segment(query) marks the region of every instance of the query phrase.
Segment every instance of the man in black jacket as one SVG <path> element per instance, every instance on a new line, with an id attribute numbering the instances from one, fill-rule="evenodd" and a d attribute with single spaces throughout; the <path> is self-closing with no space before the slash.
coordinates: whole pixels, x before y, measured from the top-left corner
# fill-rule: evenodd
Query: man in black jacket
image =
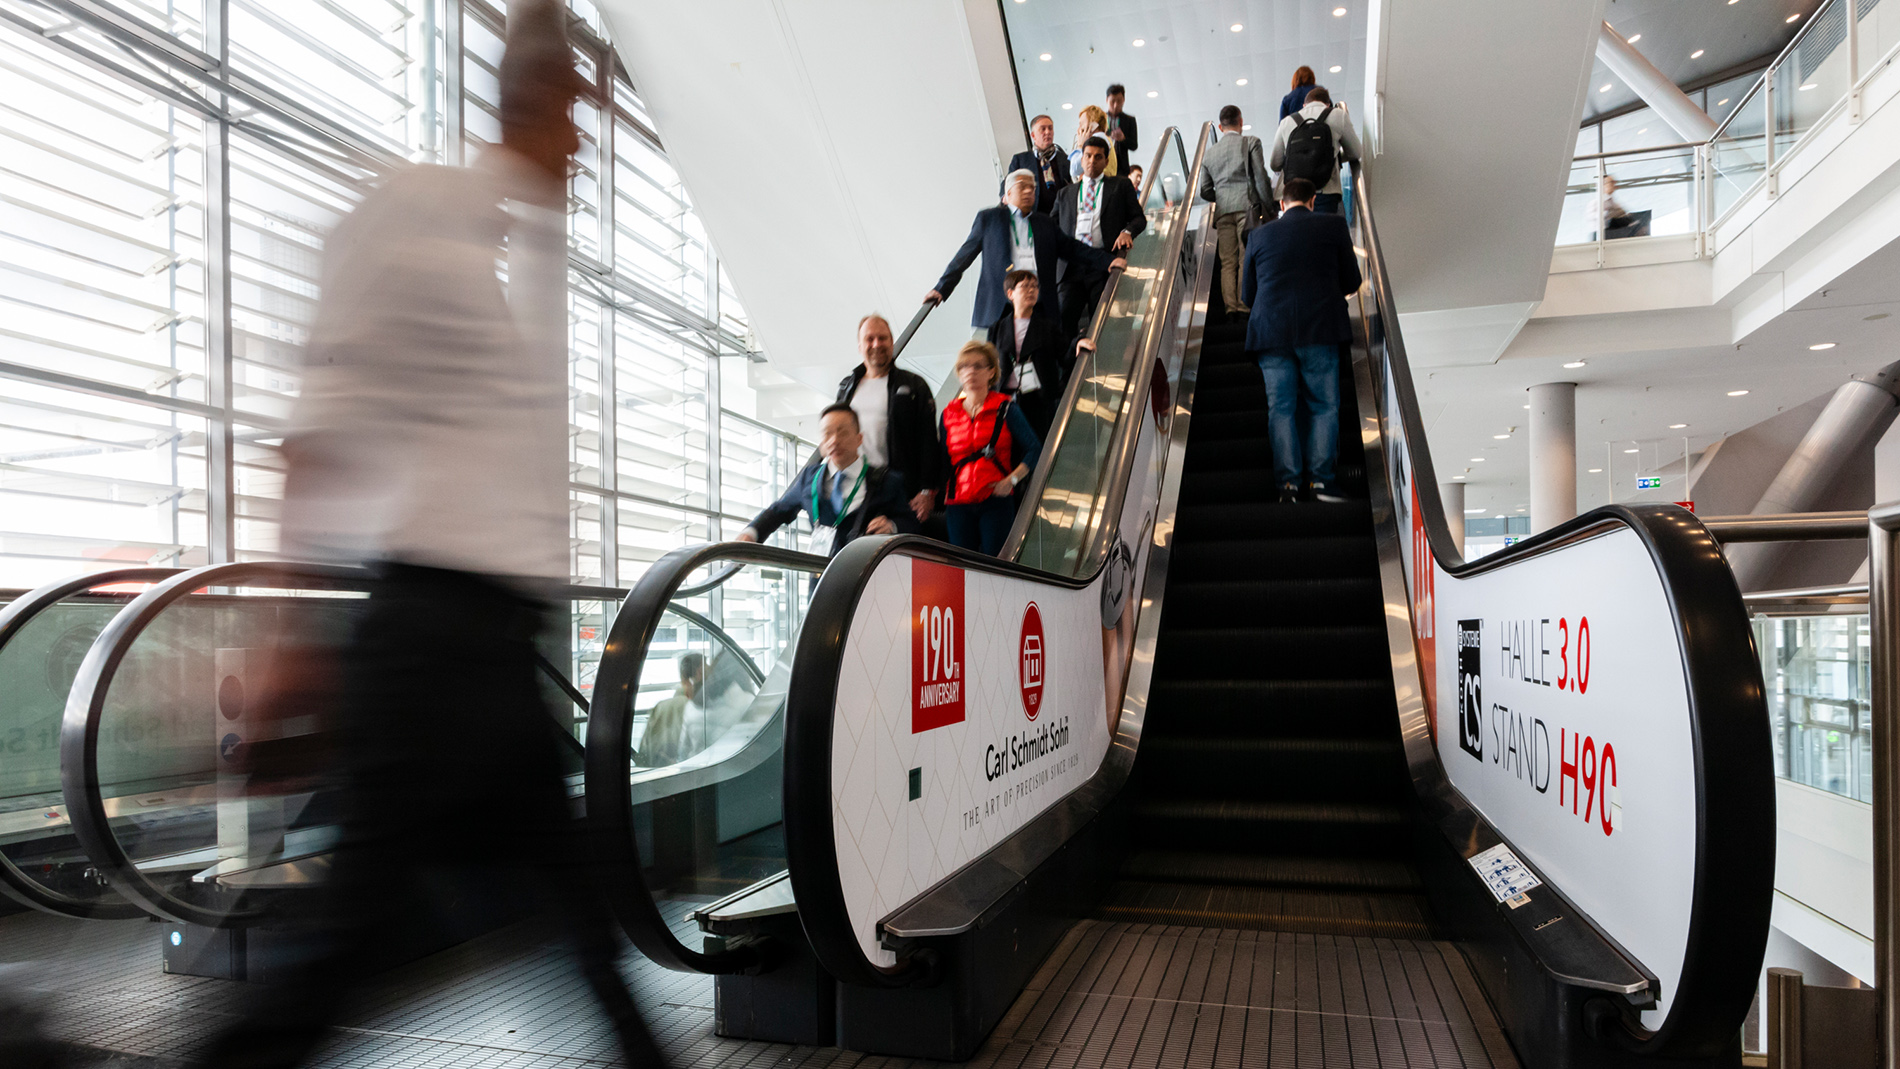
<path id="1" fill-rule="evenodd" d="M 1036 212 L 1048 213 L 1052 210 L 1057 193 L 1072 182 L 1068 156 L 1055 145 L 1055 130 L 1053 121 L 1049 115 L 1038 115 L 1030 123 L 1032 148 L 1015 154 L 1011 159 L 1006 175 L 1021 170 L 1031 171 L 1038 177 Z M 999 196 L 1004 191 L 999 187 Z"/>
<path id="2" fill-rule="evenodd" d="M 1014 395 L 1018 407 L 1045 443 L 1069 376 L 1080 353 L 1094 351 L 1094 341 L 1085 337 L 1071 342 L 1055 317 L 1036 313 L 1040 284 L 1034 272 L 1012 271 L 1005 277 L 1012 308 L 990 328 L 988 339 L 998 350 L 1001 369 L 1000 390 Z"/>
<path id="3" fill-rule="evenodd" d="M 856 412 L 848 405 L 836 402 L 822 411 L 819 453 L 795 478 L 791 486 L 778 500 L 763 509 L 737 537 L 737 541 L 760 542 L 804 512 L 810 515 L 816 533 L 813 550 L 833 556 L 852 540 L 867 534 L 915 533 L 919 528 L 909 506 L 902 476 L 869 463 L 859 450 L 863 441 Z"/>
<path id="4" fill-rule="evenodd" d="M 1056 218 L 1063 233 L 1092 248 L 1122 253 L 1145 228 L 1146 220 L 1136 190 L 1126 178 L 1105 176 L 1109 149 L 1107 141 L 1098 135 L 1087 140 L 1082 150 L 1082 174 L 1057 196 Z M 1058 277 L 1063 332 L 1069 336 L 1077 335 L 1092 312 L 1108 279 L 1108 272 L 1069 262 L 1063 264 Z"/>
<path id="5" fill-rule="evenodd" d="M 841 380 L 836 401 L 850 406 L 857 415 L 863 438 L 863 450 L 871 464 L 899 475 L 911 496 L 910 507 L 919 521 L 927 520 L 935 503 L 935 492 L 946 483 L 947 472 L 937 435 L 937 413 L 931 387 L 920 375 L 895 367 L 891 326 L 883 316 L 871 313 L 860 320 L 857 339 L 862 362 Z"/>
<path id="6" fill-rule="evenodd" d="M 1125 176 L 1129 173 L 1132 153 L 1138 149 L 1137 123 L 1135 117 L 1122 111 L 1125 100 L 1125 87 L 1120 84 L 1110 84 L 1105 95 L 1105 112 L 1107 119 L 1106 137 L 1113 142 L 1117 160 L 1116 174 Z"/>

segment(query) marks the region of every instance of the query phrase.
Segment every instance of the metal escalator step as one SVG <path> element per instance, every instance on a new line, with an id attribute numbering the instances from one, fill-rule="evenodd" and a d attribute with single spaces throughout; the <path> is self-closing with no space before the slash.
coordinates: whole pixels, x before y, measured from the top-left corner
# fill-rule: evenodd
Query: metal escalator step
<path id="1" fill-rule="evenodd" d="M 1230 822 L 1254 824 L 1303 824 L 1333 825 L 1341 827 L 1403 827 L 1410 818 L 1404 809 L 1394 806 L 1337 802 L 1322 803 L 1246 801 L 1242 800 L 1144 800 L 1134 804 L 1133 813 L 1139 817 L 1179 821 Z"/>
<path id="2" fill-rule="evenodd" d="M 1375 577 L 1357 579 L 1302 579 L 1202 581 L 1169 582 L 1164 605 L 1164 628 L 1178 619 L 1200 626 L 1246 625 L 1260 622 L 1266 612 L 1277 618 L 1296 619 L 1318 625 L 1375 622 L 1383 623 L 1382 587 Z"/>
<path id="3" fill-rule="evenodd" d="M 1125 878 L 1167 882 L 1271 885 L 1286 888 L 1319 888 L 1412 893 L 1422 889 L 1417 872 L 1405 862 L 1381 859 L 1241 855 L 1203 852 L 1152 850 L 1135 853 L 1120 868 Z"/>
<path id="4" fill-rule="evenodd" d="M 1201 927 L 1419 939 L 1432 938 L 1430 915 L 1421 897 L 1410 894 L 1376 894 L 1300 891 L 1125 880 L 1113 885 L 1096 914 L 1112 921 L 1170 924 Z"/>

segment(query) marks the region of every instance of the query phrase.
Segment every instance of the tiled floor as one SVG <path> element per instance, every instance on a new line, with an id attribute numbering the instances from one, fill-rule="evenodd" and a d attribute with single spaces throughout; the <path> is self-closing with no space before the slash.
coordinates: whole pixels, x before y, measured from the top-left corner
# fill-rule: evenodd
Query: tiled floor
<path id="1" fill-rule="evenodd" d="M 1449 945 L 1431 942 L 1083 921 L 1065 937 L 971 1064 L 980 1067 L 1094 1066 L 1367 1067 L 1427 1066 L 1514 1069 L 1517 1064 L 1462 959 Z M 375 982 L 318 1060 L 323 1067 L 570 1069 L 615 1063 L 611 1036 L 559 948 L 532 925 L 517 925 L 397 970 Z M 34 963 L 25 986 L 48 1002 L 56 1036 L 107 1052 L 109 1069 L 174 1069 L 230 1018 L 246 985 L 160 973 L 157 926 L 143 922 L 76 922 L 24 913 L 0 919 L 0 960 Z M 628 975 L 672 1064 L 683 1067 L 900 1066 L 906 1061 L 828 1049 L 727 1040 L 712 1035 L 712 979 L 670 972 L 629 956 Z"/>

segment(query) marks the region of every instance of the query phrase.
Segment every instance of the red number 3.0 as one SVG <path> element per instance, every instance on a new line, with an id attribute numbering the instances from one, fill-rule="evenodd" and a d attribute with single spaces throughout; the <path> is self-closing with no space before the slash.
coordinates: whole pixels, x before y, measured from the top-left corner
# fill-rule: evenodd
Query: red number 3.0
<path id="1" fill-rule="evenodd" d="M 1560 690 L 1571 689 L 1580 694 L 1586 693 L 1590 670 L 1590 631 L 1587 617 L 1580 617 L 1575 636 L 1574 665 L 1572 659 L 1571 632 L 1566 618 L 1560 618 L 1559 624 L 1560 638 L 1560 671 L 1556 683 Z"/>

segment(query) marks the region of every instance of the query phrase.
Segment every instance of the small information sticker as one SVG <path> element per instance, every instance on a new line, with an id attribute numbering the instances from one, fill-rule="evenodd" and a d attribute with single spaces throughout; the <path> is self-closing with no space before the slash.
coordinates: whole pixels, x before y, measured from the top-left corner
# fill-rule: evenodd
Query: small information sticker
<path id="1" fill-rule="evenodd" d="M 1528 903 L 1527 891 L 1542 884 L 1505 844 L 1499 844 L 1470 858 L 1469 862 L 1500 902 L 1508 904 L 1514 909 Z"/>

